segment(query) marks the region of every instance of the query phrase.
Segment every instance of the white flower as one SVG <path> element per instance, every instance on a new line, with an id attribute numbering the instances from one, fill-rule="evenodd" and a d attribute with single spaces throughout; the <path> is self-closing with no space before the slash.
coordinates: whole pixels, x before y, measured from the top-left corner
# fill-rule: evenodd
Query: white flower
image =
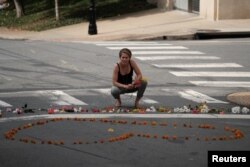
<path id="1" fill-rule="evenodd" d="M 12 112 L 15 114 L 21 114 L 22 112 L 23 111 L 19 108 L 17 108 Z"/>
<path id="2" fill-rule="evenodd" d="M 180 108 L 176 107 L 178 108 L 174 108 L 174 112 L 177 113 L 180 111 Z"/>
<path id="3" fill-rule="evenodd" d="M 243 115 L 244 114 L 248 114 L 250 110 L 246 107 L 243 107 L 242 110 Z"/>
<path id="4" fill-rule="evenodd" d="M 186 112 L 191 112 L 190 108 L 186 107 L 188 106 L 183 106 L 183 107 L 184 112 L 188 113 Z"/>
<path id="5" fill-rule="evenodd" d="M 60 112 L 60 110 L 56 108 L 55 110 L 54 108 L 54 113 L 56 113 Z"/>
<path id="6" fill-rule="evenodd" d="M 208 113 L 209 109 L 207 105 L 203 105 L 201 111 L 203 113 Z"/>
<path id="7" fill-rule="evenodd" d="M 241 113 L 240 112 L 240 106 L 235 106 L 237 107 L 234 107 L 231 109 L 232 113 L 237 114 Z"/>
<path id="8" fill-rule="evenodd" d="M 156 112 L 156 108 L 153 106 L 149 107 L 151 108 L 147 108 L 146 112 L 148 109 L 148 112 Z"/>

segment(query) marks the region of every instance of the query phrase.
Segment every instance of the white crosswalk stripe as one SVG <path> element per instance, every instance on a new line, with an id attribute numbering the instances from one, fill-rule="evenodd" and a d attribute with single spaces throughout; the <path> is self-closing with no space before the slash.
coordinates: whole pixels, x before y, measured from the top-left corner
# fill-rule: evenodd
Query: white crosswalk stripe
<path id="1" fill-rule="evenodd" d="M 52 102 L 53 104 L 58 105 L 88 105 L 88 104 L 65 93 L 65 92 L 57 90 L 51 90 L 53 91 L 48 90 L 50 91 L 38 91 L 39 94 L 41 94 L 41 96 L 45 96 L 49 98 Z"/>
<path id="2" fill-rule="evenodd" d="M 53 105 L 88 105 L 88 104 L 66 93 L 60 90 L 38 90 L 34 91 L 24 91 L 12 92 L 0 93 L 0 97 L 6 97 L 8 98 L 13 97 L 17 97 L 21 98 L 25 97 L 40 98 L 48 99 Z M 7 107 L 11 107 L 12 105 L 2 101 L 0 101 L 0 106 Z"/>
<path id="3" fill-rule="evenodd" d="M 241 65 L 234 63 L 198 63 L 194 64 L 154 64 L 152 65 L 158 68 L 231 68 L 242 67 Z"/>
<path id="4" fill-rule="evenodd" d="M 144 61 L 148 61 L 163 60 L 217 60 L 221 58 L 214 56 L 136 56 L 136 60 L 137 59 Z"/>
<path id="5" fill-rule="evenodd" d="M 12 105 L 3 101 L 0 100 L 0 107 L 12 107 Z"/>
<path id="6" fill-rule="evenodd" d="M 130 46 L 171 46 L 171 44 L 165 44 L 151 43 L 133 43 L 129 42 L 131 43 L 100 43 L 95 45 L 100 46 L 107 46 L 105 47 L 110 46 L 129 46 L 130 49 Z"/>
<path id="7" fill-rule="evenodd" d="M 204 102 L 209 103 L 228 103 L 220 100 L 218 100 L 216 99 L 208 96 L 206 95 L 193 90 L 186 90 L 184 91 L 180 91 L 178 92 L 182 97 L 195 102 L 200 103 Z"/>
<path id="8" fill-rule="evenodd" d="M 0 96 L 3 97 L 9 97 L 7 98 L 14 97 L 26 97 L 39 98 L 48 99 L 51 105 L 60 105 L 58 106 L 65 105 L 88 105 L 88 104 L 66 93 L 60 90 L 39 90 L 35 91 L 26 91 L 14 92 L 0 93 Z M 9 104 L 6 102 L 0 100 L 0 106 L 5 107 L 11 107 L 14 105 Z"/>
<path id="9" fill-rule="evenodd" d="M 204 102 L 208 103 L 227 104 L 227 102 L 220 100 L 214 98 L 207 95 L 191 89 L 186 89 L 182 90 L 174 90 L 181 97 L 187 100 L 192 101 L 198 103 L 202 103 Z M 169 94 L 174 91 L 169 88 L 163 88 L 162 91 L 167 92 L 165 93 Z"/>
<path id="10" fill-rule="evenodd" d="M 103 94 L 110 95 L 111 93 L 111 89 L 109 88 L 102 88 L 98 89 L 92 89 L 92 90 Z"/>
<path id="11" fill-rule="evenodd" d="M 198 86 L 216 87 L 240 87 L 245 88 L 250 87 L 250 82 L 238 81 L 188 81 L 191 83 Z"/>
<path id="12" fill-rule="evenodd" d="M 135 51 L 134 50 L 133 55 L 155 55 L 160 54 L 164 55 L 165 54 L 169 54 L 173 55 L 178 54 L 178 55 L 181 54 L 197 54 L 201 55 L 205 53 L 198 51 Z"/>
<path id="13" fill-rule="evenodd" d="M 158 50 L 169 49 L 173 50 L 174 49 L 187 49 L 186 47 L 180 46 L 152 46 L 148 47 L 144 46 L 138 47 L 133 46 L 128 48 L 132 50 L 132 51 L 135 50 L 153 50 L 157 49 Z M 124 47 L 107 47 L 108 49 L 113 50 L 120 50 Z"/>
<path id="14" fill-rule="evenodd" d="M 98 92 L 108 95 L 112 95 L 110 94 L 111 90 L 112 89 L 108 88 L 106 89 L 94 89 L 92 90 Z M 145 103 L 150 104 L 155 104 L 160 103 L 158 101 L 144 97 L 143 97 L 142 101 Z M 124 96 L 129 97 L 136 97 L 137 94 L 135 93 L 137 92 L 133 93 L 124 94 Z"/>
<path id="15" fill-rule="evenodd" d="M 91 42 L 87 42 L 89 43 L 98 45 L 99 44 L 104 44 L 102 45 L 111 44 L 118 44 L 116 45 L 121 44 L 159 44 L 159 42 L 155 41 L 95 41 Z"/>
<path id="16" fill-rule="evenodd" d="M 213 72 L 209 71 L 187 71 L 189 72 L 185 71 L 168 71 L 172 74 L 176 76 L 187 77 L 195 77 L 193 76 L 198 77 L 196 76 L 201 77 L 250 77 L 250 72 L 244 72 L 232 71 L 234 72 L 230 71 L 217 71 Z"/>

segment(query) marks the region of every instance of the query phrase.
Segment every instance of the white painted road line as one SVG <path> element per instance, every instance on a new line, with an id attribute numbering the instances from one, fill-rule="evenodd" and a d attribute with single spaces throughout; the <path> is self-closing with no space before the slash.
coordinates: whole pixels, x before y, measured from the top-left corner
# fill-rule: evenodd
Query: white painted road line
<path id="1" fill-rule="evenodd" d="M 109 88 L 105 88 L 107 89 L 93 89 L 94 91 L 104 94 L 112 96 L 111 95 L 111 89 Z M 152 99 L 147 98 L 143 97 L 142 101 L 145 103 L 150 104 L 158 104 L 158 102 Z M 128 97 L 132 97 L 130 96 L 135 97 L 137 96 L 137 94 L 135 91 L 134 93 L 130 93 L 124 94 L 124 96 Z"/>
<path id="2" fill-rule="evenodd" d="M 198 51 L 133 51 L 133 55 L 145 55 L 160 54 L 198 54 L 200 55 L 205 53 Z"/>
<path id="3" fill-rule="evenodd" d="M 198 63 L 194 64 L 154 64 L 152 65 L 158 68 L 233 68 L 242 67 L 241 65 L 234 63 Z"/>
<path id="4" fill-rule="evenodd" d="M 143 98 L 142 100 L 144 103 L 151 104 L 157 104 L 160 103 L 152 99 L 147 98 Z"/>
<path id="5" fill-rule="evenodd" d="M 207 103 L 222 103 L 226 104 L 228 102 L 226 102 L 219 100 L 216 99 L 208 96 L 204 94 L 197 92 L 193 90 L 184 90 L 186 91 L 181 91 L 177 92 L 184 98 L 198 103 L 206 102 Z"/>
<path id="6" fill-rule="evenodd" d="M 1 78 L 7 80 L 8 81 L 12 81 L 12 78 L 6 76 L 2 74 L 0 74 L 0 80 Z"/>
<path id="7" fill-rule="evenodd" d="M 250 72 L 237 72 L 223 71 L 225 72 L 217 71 L 213 72 L 207 71 L 191 71 L 193 72 L 189 71 L 190 72 L 184 71 L 168 71 L 172 74 L 179 77 L 250 77 Z"/>
<path id="8" fill-rule="evenodd" d="M 146 44 L 144 43 L 149 44 L 147 43 L 152 44 L 160 44 L 158 42 L 152 41 L 94 41 L 89 43 L 94 44 L 114 44 L 112 43 L 116 44 L 131 43 Z"/>
<path id="9" fill-rule="evenodd" d="M 100 43 L 95 45 L 100 46 L 125 46 L 123 47 L 130 46 L 171 46 L 171 44 L 165 44 L 151 43 L 133 43 L 129 42 L 131 43 Z"/>
<path id="10" fill-rule="evenodd" d="M 125 113 L 127 114 L 117 113 L 119 114 L 113 113 L 115 114 L 51 114 L 37 115 L 27 116 L 23 116 L 4 118 L 0 118 L 0 123 L 8 122 L 13 121 L 32 120 L 46 119 L 61 118 L 67 119 L 68 118 L 161 118 L 183 118 L 208 119 L 250 119 L 250 115 L 232 114 L 161 114 L 150 114 L 152 113 L 144 114 L 134 114 Z"/>
<path id="11" fill-rule="evenodd" d="M 244 87 L 250 87 L 250 82 L 238 81 L 239 82 L 233 81 L 188 81 L 191 83 L 198 86 L 214 87 L 237 87 L 242 88 L 240 87 L 244 88 L 242 87 L 246 88 Z"/>
<path id="12" fill-rule="evenodd" d="M 152 99 L 151 99 L 144 97 L 143 96 L 142 100 L 144 103 L 151 104 L 158 104 L 158 102 Z M 136 97 L 137 95 L 137 94 L 135 91 L 134 93 L 129 93 L 124 95 L 127 97 L 132 97 L 130 96 Z"/>
<path id="13" fill-rule="evenodd" d="M 165 50 L 172 49 L 188 49 L 188 48 L 181 46 L 150 46 L 146 47 L 146 46 L 137 47 L 131 46 L 133 47 L 129 47 L 129 49 L 134 50 L 152 50 L 159 49 L 157 50 L 167 49 Z M 120 50 L 124 47 L 107 47 L 108 49 L 113 50 Z"/>
<path id="14" fill-rule="evenodd" d="M 3 107 L 12 107 L 12 105 L 0 100 L 0 106 Z"/>
<path id="15" fill-rule="evenodd" d="M 89 105 L 84 102 L 80 101 L 80 100 L 73 97 L 67 94 L 62 91 L 56 90 L 49 90 L 45 91 L 39 91 L 39 92 L 42 96 L 46 96 L 51 100 L 53 104 L 58 105 Z"/>
<path id="16" fill-rule="evenodd" d="M 135 58 L 143 61 L 148 60 L 154 61 L 155 60 L 217 60 L 221 58 L 214 56 L 149 56 L 151 57 L 147 56 L 138 56 Z"/>
<path id="17" fill-rule="evenodd" d="M 111 95 L 111 89 L 109 88 L 102 88 L 104 89 L 101 88 L 99 89 L 90 89 L 93 91 L 107 95 Z"/>

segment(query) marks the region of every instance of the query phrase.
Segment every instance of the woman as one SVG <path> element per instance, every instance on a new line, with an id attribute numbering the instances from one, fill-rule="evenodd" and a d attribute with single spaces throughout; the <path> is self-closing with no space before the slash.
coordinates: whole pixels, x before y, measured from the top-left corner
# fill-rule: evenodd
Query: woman
<path id="1" fill-rule="evenodd" d="M 120 108 L 121 104 L 121 100 L 120 95 L 125 93 L 129 93 L 136 92 L 137 90 L 137 95 L 135 101 L 135 108 L 138 108 L 140 99 L 142 98 L 146 88 L 147 84 L 146 80 L 142 80 L 142 74 L 140 69 L 137 65 L 135 61 L 131 59 L 132 55 L 131 51 L 126 48 L 122 48 L 119 53 L 119 57 L 120 61 L 116 64 L 115 65 L 113 72 L 112 82 L 113 84 L 111 91 L 112 96 L 116 99 L 115 106 Z M 135 72 L 136 76 L 133 81 L 133 74 Z"/>

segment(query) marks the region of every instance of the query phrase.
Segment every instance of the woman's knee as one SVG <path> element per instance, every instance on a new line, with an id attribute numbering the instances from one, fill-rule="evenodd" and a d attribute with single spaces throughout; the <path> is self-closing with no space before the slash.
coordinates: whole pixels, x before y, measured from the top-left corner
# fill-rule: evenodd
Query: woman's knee
<path id="1" fill-rule="evenodd" d="M 111 94 L 114 98 L 118 99 L 116 98 L 119 98 L 120 92 L 119 88 L 114 86 L 112 86 L 111 90 Z"/>
<path id="2" fill-rule="evenodd" d="M 146 80 L 142 80 L 141 83 L 141 87 L 146 88 L 148 83 Z"/>

